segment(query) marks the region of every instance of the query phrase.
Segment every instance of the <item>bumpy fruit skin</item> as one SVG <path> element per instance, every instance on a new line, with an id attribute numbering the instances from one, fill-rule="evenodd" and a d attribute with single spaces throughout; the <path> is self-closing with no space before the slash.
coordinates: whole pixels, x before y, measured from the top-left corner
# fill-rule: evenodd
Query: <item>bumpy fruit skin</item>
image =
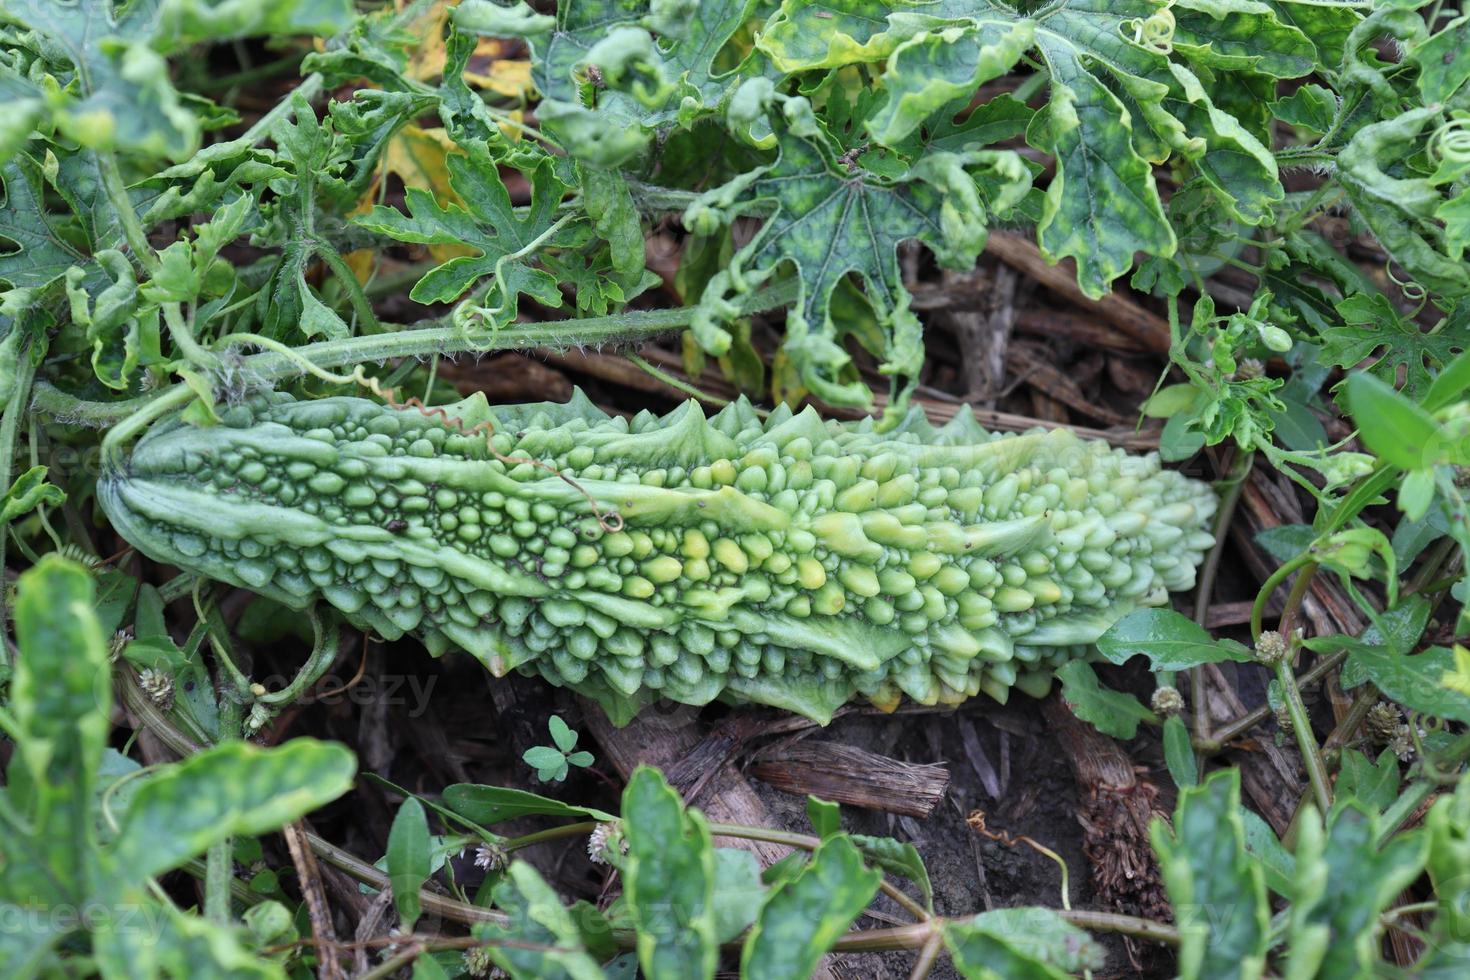
<path id="1" fill-rule="evenodd" d="M 1217 501 L 1208 486 L 1065 430 L 1011 435 L 984 432 L 967 410 L 937 431 L 917 412 L 888 433 L 780 408 L 764 422 L 742 401 L 707 419 L 693 401 L 664 416 L 608 417 L 578 393 L 571 403 L 489 407 L 480 395 L 447 409 L 467 427 L 490 420 L 500 454 L 540 460 L 576 481 L 581 490 L 540 467 L 494 459 L 480 434 L 457 432 L 438 420 L 353 397 L 298 402 L 276 394 L 230 409 L 216 428 L 197 428 L 175 419 L 157 425 L 98 481 L 101 504 L 120 533 L 147 555 L 300 607 L 322 598 L 357 624 L 391 639 L 413 631 L 437 654 L 455 646 L 476 655 L 498 677 L 514 667 L 588 694 L 621 723 L 659 696 L 690 704 L 724 698 L 778 706 L 824 721 L 856 693 L 889 707 L 904 693 L 921 703 L 956 702 L 983 692 L 1003 702 L 1013 686 L 1039 696 L 1059 663 L 1090 655 L 1090 646 L 1117 618 L 1188 587 L 1212 538 L 1207 528 Z M 621 532 L 604 532 L 582 491 L 625 522 Z"/>

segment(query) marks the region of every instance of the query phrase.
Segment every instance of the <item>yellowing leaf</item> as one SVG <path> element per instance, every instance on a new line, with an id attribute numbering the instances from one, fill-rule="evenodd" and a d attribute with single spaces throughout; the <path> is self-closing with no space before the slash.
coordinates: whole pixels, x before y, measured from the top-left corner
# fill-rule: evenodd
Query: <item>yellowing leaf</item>
<path id="1" fill-rule="evenodd" d="M 450 154 L 459 152 L 442 127 L 425 129 L 411 124 L 403 127 L 386 146 L 376 179 L 368 188 L 352 214 L 359 215 L 368 213 L 377 202 L 379 183 L 388 173 L 397 174 L 406 190 L 413 188 L 426 190 L 438 200 L 447 203 L 459 203 L 460 199 L 450 185 L 446 160 Z M 344 258 L 360 282 L 366 282 L 372 273 L 375 250 L 365 249 L 345 254 Z M 471 250 L 456 244 L 433 244 L 428 246 L 430 256 L 441 263 L 457 256 L 474 254 Z"/>
<path id="2" fill-rule="evenodd" d="M 482 54 L 482 50 L 495 44 L 496 39 L 485 39 L 480 43 L 471 59 L 471 68 L 466 70 L 463 77 L 470 84 L 490 92 L 512 98 L 528 97 L 533 88 L 531 76 L 531 63 L 526 60 L 493 59 L 484 71 L 475 70 L 473 66 Z"/>
<path id="3" fill-rule="evenodd" d="M 506 58 L 516 48 L 512 42 L 496 38 L 483 38 L 477 45 L 463 77 L 470 85 L 510 98 L 526 97 L 532 91 L 531 66 L 529 60 Z M 411 50 L 404 75 L 418 81 L 430 81 L 443 75 L 446 64 L 445 27 L 450 8 L 457 5 L 457 0 L 432 5 L 405 29 L 419 41 Z M 399 10 L 407 6 L 407 0 L 398 0 Z"/>

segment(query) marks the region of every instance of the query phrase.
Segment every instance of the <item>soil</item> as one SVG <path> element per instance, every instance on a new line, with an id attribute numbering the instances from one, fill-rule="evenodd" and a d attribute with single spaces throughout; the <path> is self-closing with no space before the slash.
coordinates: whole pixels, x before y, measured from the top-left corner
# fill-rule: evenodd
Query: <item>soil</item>
<path id="1" fill-rule="evenodd" d="M 821 737 L 911 763 L 944 763 L 951 779 L 941 803 L 924 819 L 844 806 L 844 826 L 850 831 L 913 842 L 930 870 L 936 913 L 959 917 L 995 908 L 1061 904 L 1060 868 L 1019 838 L 1028 838 L 1060 855 L 1070 870 L 1070 901 L 1074 908 L 1105 908 L 1095 890 L 1078 819 L 1079 793 L 1071 765 L 1048 729 L 1041 702 L 1019 694 L 1005 707 L 982 696 L 956 709 L 885 714 L 860 708 L 815 732 Z M 467 656 L 433 660 L 411 641 L 371 648 L 363 676 L 352 689 L 284 719 L 272 733 L 276 738 L 308 733 L 343 740 L 359 751 L 362 770 L 432 798 L 450 783 L 466 782 L 516 786 L 573 802 L 617 810 L 621 783 L 589 736 L 583 702 L 544 683 L 522 679 L 512 682 L 519 699 L 505 716 L 496 712 L 492 686 L 499 683 Z M 369 861 L 383 852 L 399 796 L 379 783 L 362 779 L 355 794 L 315 816 L 314 830 Z M 580 838 L 522 851 L 568 900 L 608 901 L 617 893 L 604 868 L 589 862 Z M 564 784 L 540 785 L 519 758 L 521 746 L 545 741 L 545 718 L 560 713 L 600 760 L 590 770 L 574 770 Z M 1108 952 L 1107 967 L 1097 976 L 1137 976 L 1140 957 L 1148 975 L 1167 975 L 1168 960 L 1153 948 L 1129 948 L 1116 937 L 1100 936 Z M 804 798 L 750 779 L 775 828 L 808 832 Z M 903 952 L 863 957 L 859 976 L 908 976 L 914 954 Z M 891 900 L 881 898 L 857 926 L 876 929 L 909 920 Z M 484 876 L 469 852 L 453 859 L 455 877 L 472 896 Z M 713 704 L 687 718 L 702 733 L 737 709 Z M 509 835 L 541 829 L 556 821 L 528 818 L 495 828 Z M 983 812 L 987 831 L 1012 839 L 1011 845 L 979 835 L 966 820 L 974 810 Z M 357 668 L 355 651 L 338 662 L 339 687 Z M 737 766 L 770 739 L 745 741 L 733 759 Z M 943 960 L 931 976 L 955 976 Z M 973 754 L 966 746 L 965 725 L 973 730 Z"/>

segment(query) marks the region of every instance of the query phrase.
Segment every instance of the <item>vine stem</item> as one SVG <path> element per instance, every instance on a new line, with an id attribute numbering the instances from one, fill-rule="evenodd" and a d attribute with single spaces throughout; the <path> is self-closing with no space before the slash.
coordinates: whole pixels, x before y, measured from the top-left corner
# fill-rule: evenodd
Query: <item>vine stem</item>
<path id="1" fill-rule="evenodd" d="M 1302 755 L 1312 793 L 1320 814 L 1324 820 L 1331 809 L 1331 796 L 1326 768 L 1317 742 L 1290 662 L 1291 658 L 1287 655 L 1274 665 L 1278 681 L 1282 688 L 1298 745 Z"/>
<path id="2" fill-rule="evenodd" d="M 813 852 L 821 843 L 821 839 L 808 835 L 772 829 L 730 824 L 712 823 L 708 826 L 712 836 L 762 841 Z M 598 821 L 584 821 L 552 828 L 527 835 L 502 841 L 498 846 L 508 852 L 552 840 L 590 834 L 598 825 Z M 886 879 L 879 885 L 882 891 L 917 919 L 923 921 L 933 917 L 925 908 Z"/>
<path id="3" fill-rule="evenodd" d="M 1238 474 L 1231 482 L 1221 504 L 1214 530 L 1214 544 L 1200 572 L 1193 617 L 1198 626 L 1205 627 L 1214 586 L 1232 519 L 1254 465 L 1255 453 L 1248 453 L 1241 460 Z M 1204 666 L 1192 668 L 1189 674 L 1191 708 L 1196 738 L 1209 739 L 1209 719 L 1205 697 Z"/>
<path id="4" fill-rule="evenodd" d="M 1271 713 L 1270 705 L 1264 704 L 1249 711 L 1234 721 L 1216 730 L 1209 740 L 1195 740 L 1195 747 L 1205 753 L 1218 751 L 1232 740 L 1266 719 Z M 1299 687 L 1311 684 L 1342 664 L 1348 656 L 1348 651 L 1342 650 L 1321 659 L 1298 680 Z"/>
<path id="5" fill-rule="evenodd" d="M 911 972 L 909 980 L 926 980 L 933 968 L 943 947 L 943 935 L 941 931 L 935 930 L 922 947 Z"/>
<path id="6" fill-rule="evenodd" d="M 256 701 L 268 704 L 291 704 L 325 673 L 337 659 L 340 643 L 340 629 L 334 620 L 325 621 L 313 607 L 307 612 L 313 628 L 315 641 L 309 658 L 289 684 L 281 690 L 257 696 Z"/>
<path id="7" fill-rule="evenodd" d="M 7 492 L 11 485 L 13 460 L 22 417 L 26 414 L 24 410 L 37 369 L 36 359 L 33 355 L 29 344 L 19 351 L 14 368 L 12 392 L 0 418 L 0 493 Z M 4 648 L 3 633 L 9 617 L 7 594 L 9 588 L 0 588 L 0 664 L 9 662 L 9 652 Z M 0 521 L 0 568 L 4 568 L 8 524 Z M 22 330 L 21 322 L 11 325 L 11 330 Z"/>
<path id="8" fill-rule="evenodd" d="M 1251 615 L 1251 633 L 1253 643 L 1258 642 L 1262 631 L 1262 622 L 1266 605 L 1277 587 L 1296 571 L 1310 565 L 1315 567 L 1315 560 L 1308 554 L 1301 554 L 1285 563 L 1272 573 L 1262 585 L 1253 604 Z M 1285 619 L 1285 612 L 1283 612 L 1283 622 Z"/>
<path id="9" fill-rule="evenodd" d="M 519 350 L 535 348 L 638 343 L 688 325 L 696 309 L 690 307 L 506 326 L 479 338 L 451 326 L 395 330 L 388 333 L 315 343 L 295 348 L 293 357 L 270 351 L 243 357 L 241 367 L 246 375 L 265 385 L 306 373 L 300 362 L 304 360 L 322 368 L 440 354 L 485 353 L 488 338 L 496 350 Z M 155 394 L 112 402 L 86 401 L 67 394 L 45 382 L 38 382 L 31 406 L 34 411 L 66 418 L 78 424 L 109 425 L 121 422 L 129 429 L 129 438 L 155 417 L 185 405 L 193 395 L 186 385 L 176 385 Z M 740 305 L 742 315 L 790 305 L 797 297 L 797 282 L 789 281 L 748 295 Z M 138 422 L 138 414 L 165 400 L 169 403 Z"/>
<path id="10" fill-rule="evenodd" d="M 205 905 L 206 916 L 212 921 L 224 925 L 230 924 L 232 918 L 231 885 L 233 878 L 233 837 L 225 836 L 210 846 L 206 852 Z M 229 697 L 221 698 L 219 715 L 220 743 L 239 739 L 241 732 L 241 720 L 238 706 Z"/>

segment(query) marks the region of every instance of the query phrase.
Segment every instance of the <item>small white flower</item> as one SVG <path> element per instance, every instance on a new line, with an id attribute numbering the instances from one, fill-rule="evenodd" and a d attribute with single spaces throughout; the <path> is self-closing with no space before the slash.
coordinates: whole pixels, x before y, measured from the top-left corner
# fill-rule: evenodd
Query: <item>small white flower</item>
<path id="1" fill-rule="evenodd" d="M 1175 687 L 1166 685 L 1156 689 L 1151 698 L 1151 707 L 1154 712 L 1165 717 L 1170 717 L 1178 714 L 1183 710 L 1185 702 L 1182 695 Z"/>
<path id="2" fill-rule="evenodd" d="M 173 707 L 175 693 L 173 680 L 171 676 L 164 672 L 153 668 L 145 668 L 138 677 L 139 686 L 152 702 L 165 712 Z"/>
<path id="3" fill-rule="evenodd" d="M 1289 646 L 1285 638 L 1278 631 L 1262 631 L 1255 647 L 1255 658 L 1258 662 L 1269 665 L 1273 665 L 1285 659 L 1289 653 Z"/>
<path id="4" fill-rule="evenodd" d="M 587 846 L 588 857 L 595 864 L 610 864 L 608 859 L 613 853 L 622 854 L 627 853 L 628 845 L 622 833 L 620 823 L 616 821 L 599 823 L 589 836 Z"/>
<path id="5" fill-rule="evenodd" d="M 482 842 L 476 849 L 474 865 L 478 868 L 488 871 L 500 870 L 506 866 L 506 855 L 502 849 L 494 845 Z"/>

